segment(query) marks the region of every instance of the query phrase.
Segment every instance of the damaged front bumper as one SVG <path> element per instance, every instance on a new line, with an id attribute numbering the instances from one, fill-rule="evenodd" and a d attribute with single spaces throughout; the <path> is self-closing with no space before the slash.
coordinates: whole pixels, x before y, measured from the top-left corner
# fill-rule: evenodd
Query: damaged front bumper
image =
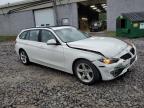
<path id="1" fill-rule="evenodd" d="M 135 52 L 134 56 L 132 53 L 131 56 L 129 59 L 123 60 L 125 59 L 120 59 L 117 63 L 111 64 L 106 65 L 97 63 L 97 61 L 94 61 L 93 63 L 99 70 L 102 77 L 102 80 L 106 81 L 108 80 L 112 80 L 122 75 L 127 72 L 127 71 L 137 60 L 136 48 L 134 46 Z M 128 52 L 130 51 L 126 52 L 124 53 L 130 53 Z M 130 50 L 130 49 L 131 48 L 127 49 Z"/>

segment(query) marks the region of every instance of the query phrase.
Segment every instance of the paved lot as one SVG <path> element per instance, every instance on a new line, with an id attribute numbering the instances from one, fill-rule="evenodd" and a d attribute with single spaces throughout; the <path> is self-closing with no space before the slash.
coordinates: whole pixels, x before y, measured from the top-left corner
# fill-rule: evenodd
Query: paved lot
<path id="1" fill-rule="evenodd" d="M 105 82 L 100 82 L 92 86 L 87 86 L 80 83 L 77 80 L 74 76 L 52 69 L 41 66 L 40 65 L 32 64 L 29 66 L 24 66 L 19 60 L 17 56 L 14 51 L 14 42 L 4 42 L 0 43 L 0 108 L 113 108 L 130 108 L 128 107 L 136 108 L 144 108 L 144 39 L 135 39 L 130 41 L 132 41 L 136 44 L 138 55 L 138 60 L 136 64 L 132 67 L 130 71 L 123 76 L 113 81 Z"/>

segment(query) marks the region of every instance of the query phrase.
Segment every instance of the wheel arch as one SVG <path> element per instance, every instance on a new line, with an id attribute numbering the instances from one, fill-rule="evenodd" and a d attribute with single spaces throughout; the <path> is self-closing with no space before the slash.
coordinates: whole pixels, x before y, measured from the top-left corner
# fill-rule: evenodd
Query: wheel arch
<path id="1" fill-rule="evenodd" d="M 26 51 L 27 50 L 25 50 L 22 48 L 20 48 L 18 52 L 20 56 L 20 52 L 23 51 L 24 51 L 27 57 L 28 61 L 28 63 L 26 65 L 30 64 L 30 60 L 28 55 Z"/>
<path id="2" fill-rule="evenodd" d="M 72 64 L 72 68 L 73 74 L 75 74 L 74 70 L 74 66 L 77 61 L 82 60 L 86 60 L 90 62 L 91 62 L 91 61 L 85 58 L 78 58 L 74 60 Z"/>
<path id="3" fill-rule="evenodd" d="M 19 49 L 19 55 L 21 51 L 24 51 L 26 54 L 29 60 L 29 57 L 26 51 L 27 50 L 25 50 L 22 48 Z"/>
<path id="4" fill-rule="evenodd" d="M 27 52 L 22 48 L 19 49 L 19 55 L 21 51 L 23 51 Z"/>
<path id="5" fill-rule="evenodd" d="M 91 62 L 91 61 L 85 58 L 78 58 L 74 60 L 72 66 L 72 70 L 74 75 L 75 75 L 74 68 L 75 63 L 80 60 L 86 60 L 90 62 Z M 102 78 L 101 73 L 97 67 L 97 66 L 94 65 L 97 69 L 99 72 L 100 76 L 100 80 L 102 80 Z"/>

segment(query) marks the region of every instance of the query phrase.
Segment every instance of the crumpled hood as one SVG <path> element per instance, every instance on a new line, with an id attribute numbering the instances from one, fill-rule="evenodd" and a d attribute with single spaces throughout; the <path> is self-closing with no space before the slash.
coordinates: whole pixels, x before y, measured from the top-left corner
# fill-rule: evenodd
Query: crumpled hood
<path id="1" fill-rule="evenodd" d="M 89 50 L 96 51 L 101 53 L 107 57 L 113 57 L 120 53 L 123 50 L 128 46 L 127 43 L 124 42 L 120 40 L 114 38 L 106 37 L 92 37 L 90 38 L 78 41 L 68 43 L 69 46 L 71 47 L 84 49 Z"/>

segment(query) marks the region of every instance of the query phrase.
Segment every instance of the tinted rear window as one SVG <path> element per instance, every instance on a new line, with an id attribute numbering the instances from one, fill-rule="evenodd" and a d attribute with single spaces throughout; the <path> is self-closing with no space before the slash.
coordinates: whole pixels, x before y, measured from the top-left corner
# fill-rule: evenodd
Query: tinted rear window
<path id="1" fill-rule="evenodd" d="M 40 30 L 33 30 L 29 31 L 29 40 L 34 41 L 38 41 Z"/>

